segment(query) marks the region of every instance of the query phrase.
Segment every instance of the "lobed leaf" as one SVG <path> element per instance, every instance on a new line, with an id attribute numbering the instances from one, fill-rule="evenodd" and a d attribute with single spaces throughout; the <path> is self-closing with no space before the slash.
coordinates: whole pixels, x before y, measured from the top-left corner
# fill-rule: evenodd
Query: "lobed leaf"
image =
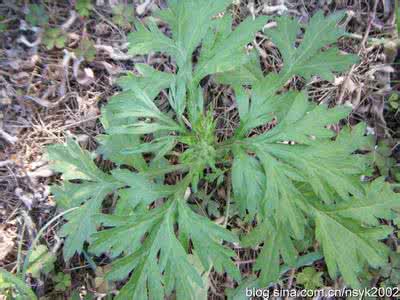
<path id="1" fill-rule="evenodd" d="M 54 187 L 52 190 L 60 201 L 62 207 L 69 208 L 74 206 L 79 208 L 64 216 L 68 222 L 62 226 L 60 235 L 66 237 L 63 249 L 64 258 L 68 261 L 76 252 L 81 253 L 84 242 L 90 240 L 90 236 L 96 231 L 96 227 L 92 217 L 99 212 L 102 203 L 105 197 L 114 190 L 119 187 L 119 183 L 113 179 L 110 175 L 104 173 L 96 166 L 90 154 L 79 146 L 79 144 L 71 139 L 68 139 L 66 143 L 62 145 L 55 145 L 48 147 L 48 156 L 54 170 L 58 172 L 62 172 L 64 180 L 76 180 L 77 179 L 84 180 L 83 184 L 68 183 L 67 181 L 63 187 Z"/>
<path id="2" fill-rule="evenodd" d="M 284 226 L 279 225 L 275 225 L 267 220 L 266 219 L 263 223 L 259 224 L 254 232 L 250 233 L 250 235 L 242 239 L 243 244 L 249 246 L 253 246 L 261 241 L 265 241 L 265 245 L 263 247 L 261 252 L 258 256 L 255 266 L 255 270 L 262 270 L 259 279 L 259 285 L 264 286 L 277 280 L 280 275 L 280 258 L 282 257 L 285 262 L 290 266 L 295 266 L 297 255 L 298 255 L 293 243 Z M 253 240 L 255 235 L 256 241 Z"/>
<path id="3" fill-rule="evenodd" d="M 324 47 L 337 42 L 337 39 L 344 35 L 345 31 L 338 24 L 343 17 L 344 13 L 337 13 L 324 17 L 322 12 L 318 12 L 311 19 L 309 23 L 305 28 L 305 33 L 302 41 L 298 46 L 297 39 L 301 28 L 298 21 L 287 16 L 282 16 L 275 19 L 277 23 L 276 28 L 270 29 L 266 33 L 281 52 L 284 65 L 279 74 L 271 73 L 263 77 L 255 70 L 259 69 L 259 62 L 252 58 L 252 66 L 245 64 L 217 77 L 220 82 L 232 84 L 239 99 L 243 99 L 240 86 L 250 84 L 254 87 L 248 101 L 249 105 L 248 112 L 241 116 L 241 135 L 251 129 L 266 123 L 275 116 L 281 113 L 281 109 L 288 109 L 284 103 L 288 103 L 285 93 L 277 95 L 278 91 L 295 75 L 301 76 L 308 80 L 312 75 L 317 75 L 327 80 L 333 80 L 333 72 L 340 72 L 346 70 L 349 66 L 358 62 L 357 55 L 341 55 L 336 47 L 332 47 L 327 50 L 323 50 Z"/>
<path id="4" fill-rule="evenodd" d="M 262 207 L 263 193 L 266 180 L 260 162 L 255 158 L 246 154 L 244 151 L 238 151 L 233 161 L 232 168 L 232 185 L 234 194 L 234 198 L 240 212 L 243 216 L 247 213 L 253 215 Z"/>
<path id="5" fill-rule="evenodd" d="M 110 216 L 101 216 L 99 220 L 105 225 L 114 227 L 96 233 L 90 251 L 99 254 L 108 250 L 114 258 L 123 252 L 125 256 L 115 261 L 108 276 L 109 280 L 120 280 L 124 278 L 133 270 L 131 277 L 118 294 L 117 299 L 126 299 L 130 298 L 139 299 L 159 299 L 175 290 L 179 299 L 195 299 L 196 286 L 202 287 L 203 283 L 201 275 L 192 265 L 186 252 L 189 240 L 193 241 L 194 249 L 199 257 L 204 269 L 209 269 L 212 263 L 219 272 L 225 270 L 239 281 L 240 275 L 230 259 L 235 253 L 221 245 L 221 239 L 229 241 L 237 241 L 235 236 L 207 219 L 196 214 L 184 203 L 179 200 L 170 200 L 161 206 L 141 214 L 136 213 L 128 217 Z M 176 237 L 174 227 L 177 222 L 179 229 L 179 239 Z"/>
<path id="6" fill-rule="evenodd" d="M 249 17 L 238 25 L 238 27 L 227 35 L 222 39 L 215 38 L 214 44 L 203 50 L 200 55 L 199 60 L 194 73 L 194 82 L 198 82 L 205 76 L 210 74 L 221 73 L 233 70 L 237 67 L 243 65 L 249 61 L 250 57 L 246 54 L 245 47 L 254 38 L 254 34 L 261 29 L 266 22 L 266 17 L 259 17 L 254 20 Z M 215 35 L 219 35 L 221 31 L 217 28 Z"/>

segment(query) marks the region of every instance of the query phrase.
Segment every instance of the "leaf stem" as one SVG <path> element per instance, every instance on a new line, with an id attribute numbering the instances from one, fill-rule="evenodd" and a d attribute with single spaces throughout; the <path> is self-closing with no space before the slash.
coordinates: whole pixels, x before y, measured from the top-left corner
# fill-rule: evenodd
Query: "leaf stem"
<path id="1" fill-rule="evenodd" d="M 230 212 L 230 206 L 231 198 L 230 200 L 231 186 L 231 173 L 228 172 L 227 177 L 227 182 L 226 203 L 226 208 L 225 219 L 223 225 L 224 228 L 226 228 L 228 223 L 228 220 Z"/>

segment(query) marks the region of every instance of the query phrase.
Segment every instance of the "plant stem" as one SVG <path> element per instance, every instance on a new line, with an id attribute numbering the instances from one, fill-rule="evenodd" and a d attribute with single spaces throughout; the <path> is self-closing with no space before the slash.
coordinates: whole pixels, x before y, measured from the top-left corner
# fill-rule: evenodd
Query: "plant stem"
<path id="1" fill-rule="evenodd" d="M 22 229 L 20 242 L 18 246 L 17 261 L 17 275 L 21 274 L 20 273 L 20 263 L 21 259 L 22 247 L 24 236 L 26 225 L 26 224 L 24 221 Z"/>
<path id="2" fill-rule="evenodd" d="M 231 175 L 229 172 L 227 175 L 227 182 L 226 203 L 226 211 L 224 223 L 223 225 L 225 229 L 227 226 L 230 210 L 230 201 L 231 183 Z"/>

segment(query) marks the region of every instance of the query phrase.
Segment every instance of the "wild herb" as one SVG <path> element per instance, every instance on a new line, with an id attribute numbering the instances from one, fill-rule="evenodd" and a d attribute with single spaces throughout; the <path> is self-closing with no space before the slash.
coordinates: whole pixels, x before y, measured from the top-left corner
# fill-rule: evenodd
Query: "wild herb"
<path id="1" fill-rule="evenodd" d="M 331 108 L 309 102 L 306 91 L 287 90 L 287 83 L 296 75 L 308 80 L 315 75 L 331 81 L 334 73 L 344 71 L 359 60 L 355 55 L 343 54 L 334 43 L 346 33 L 339 24 L 344 15 L 337 13 L 325 17 L 322 12 L 316 13 L 304 28 L 295 19 L 285 16 L 275 17 L 276 27 L 263 30 L 281 52 L 283 66 L 279 73 L 263 73 L 256 51 L 246 47 L 269 20 L 265 17 L 248 18 L 232 30 L 232 17 L 227 13 L 220 17 L 232 0 L 194 0 L 182 1 L 170 0 L 167 8 L 158 12 L 156 17 L 169 25 L 172 37 L 165 35 L 151 17 L 146 24 L 135 22 L 135 30 L 129 37 L 131 55 L 143 55 L 153 52 L 162 52 L 171 56 L 178 67 L 175 74 L 161 72 L 143 64 L 135 65 L 140 75 L 129 74 L 119 79 L 122 92 L 112 97 L 102 111 L 101 120 L 106 133 L 98 137 L 100 145 L 96 154 L 88 152 L 70 138 L 65 145 L 52 145 L 48 151 L 55 170 L 62 173 L 63 185 L 54 187 L 53 192 L 61 209 L 78 208 L 67 215 L 60 234 L 65 237 L 64 256 L 67 260 L 77 253 L 82 253 L 85 243 L 89 243 L 89 252 L 96 255 L 106 254 L 115 260 L 106 278 L 116 281 L 129 278 L 116 299 L 158 299 L 175 292 L 178 299 L 196 299 L 198 289 L 205 286 L 203 275 L 213 269 L 240 283 L 241 275 L 234 261 L 236 254 L 233 246 L 254 247 L 259 245 L 262 249 L 252 269 L 261 271 L 257 282 L 262 287 L 277 281 L 281 273 L 281 263 L 294 267 L 306 247 L 301 247 L 302 241 L 310 241 L 322 250 L 331 278 L 341 275 L 349 286 L 359 287 L 358 275 L 366 264 L 376 268 L 386 264 L 387 252 L 384 244 L 379 241 L 387 237 L 392 229 L 379 223 L 379 219 L 391 220 L 395 217 L 394 208 L 399 208 L 400 198 L 382 178 L 363 183 L 361 176 L 371 174 L 371 159 L 361 151 L 371 147 L 371 138 L 365 135 L 365 125 L 361 123 L 351 128 L 345 125 L 338 135 L 328 127 L 347 118 L 352 109 L 342 106 Z M 220 83 L 230 85 L 235 93 L 240 123 L 231 139 L 221 140 L 217 138 L 213 109 L 205 95 L 201 81 L 210 75 Z M 222 181 L 233 190 L 232 199 L 224 204 L 225 223 L 219 226 L 207 216 L 193 209 L 192 201 L 195 193 L 199 193 L 205 180 Z M 257 225 L 250 233 L 239 237 L 227 225 L 235 207 L 241 220 Z M 93 161 L 98 153 L 115 164 L 111 172 L 103 172 Z M 162 90 L 167 95 L 171 111 L 166 112 L 159 109 L 157 97 Z M 102 213 L 103 201 L 111 194 L 116 204 L 109 214 Z M 257 134 L 253 129 L 268 123 L 274 124 L 270 130 Z M 192 57 L 195 51 L 199 53 L 195 64 Z"/>

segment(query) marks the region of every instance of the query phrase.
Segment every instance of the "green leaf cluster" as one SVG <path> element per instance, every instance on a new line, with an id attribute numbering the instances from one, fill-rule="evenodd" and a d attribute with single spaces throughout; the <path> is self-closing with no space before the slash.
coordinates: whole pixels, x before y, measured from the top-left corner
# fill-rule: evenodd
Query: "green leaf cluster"
<path id="1" fill-rule="evenodd" d="M 34 27 L 41 27 L 42 41 L 44 45 L 48 50 L 52 50 L 54 48 L 63 48 L 67 42 L 67 38 L 66 34 L 62 29 L 58 28 L 54 28 L 49 25 L 49 15 L 47 11 L 46 12 L 46 7 L 40 4 L 28 4 L 25 19 L 28 24 Z M 4 24 L 0 24 L 0 26 Z"/>
<path id="2" fill-rule="evenodd" d="M 8 299 L 13 299 L 20 300 L 29 299 L 36 300 L 38 299 L 35 294 L 32 290 L 29 285 L 28 285 L 19 277 L 9 272 L 2 268 L 0 268 L 0 291 L 2 295 Z"/>
<path id="3" fill-rule="evenodd" d="M 165 52 L 177 65 L 176 74 L 166 73 L 143 64 L 135 64 L 136 71 L 118 79 L 123 91 L 112 97 L 102 111 L 101 121 L 106 132 L 97 138 L 100 145 L 96 154 L 86 151 L 70 138 L 66 144 L 49 146 L 49 157 L 56 171 L 62 173 L 63 185 L 52 187 L 60 209 L 79 207 L 66 216 L 67 221 L 60 233 L 65 237 L 64 256 L 68 260 L 76 253 L 81 253 L 88 242 L 88 251 L 95 255 L 105 254 L 114 259 L 107 278 L 114 281 L 128 279 L 115 299 L 159 299 L 174 293 L 178 299 L 195 299 L 205 285 L 204 272 L 215 271 L 225 273 L 239 283 L 240 273 L 234 262 L 236 255 L 233 246 L 239 244 L 244 247 L 262 247 L 253 270 L 260 270 L 257 284 L 263 286 L 276 282 L 282 273 L 282 267 L 297 267 L 304 251 L 311 247 L 305 241 L 317 241 L 326 262 L 331 278 L 341 275 L 351 287 L 358 287 L 358 276 L 366 264 L 376 268 L 385 265 L 387 252 L 382 240 L 391 232 L 390 227 L 381 225 L 379 219 L 395 219 L 394 209 L 399 208 L 400 198 L 382 178 L 369 183 L 361 181 L 362 176 L 370 173 L 371 161 L 369 156 L 360 154 L 374 142 L 364 134 L 366 125 L 360 124 L 352 128 L 345 126 L 338 135 L 328 127 L 348 117 L 350 110 L 345 107 L 330 108 L 310 102 L 305 91 L 288 90 L 287 83 L 296 75 L 308 80 L 314 75 L 331 80 L 334 73 L 344 71 L 359 60 L 356 56 L 340 53 L 335 43 L 346 32 L 338 25 L 344 14 L 338 13 L 326 17 L 317 12 L 303 29 L 297 21 L 285 15 L 275 18 L 277 26 L 264 32 L 281 52 L 284 66 L 279 73 L 263 74 L 256 51 L 247 46 L 268 21 L 265 17 L 249 18 L 233 28 L 231 16 L 225 11 L 232 1 L 196 0 L 181 1 L 169 0 L 167 8 L 158 12 L 155 19 L 149 18 L 146 23 L 135 22 L 136 30 L 129 35 L 129 54 L 145 55 L 151 52 Z M 219 180 L 226 172 L 231 174 L 224 179 L 231 180 L 234 204 L 240 217 L 256 225 L 252 231 L 239 237 L 233 232 L 193 209 L 192 200 L 206 181 Z M 231 86 L 235 94 L 240 123 L 232 137 L 221 141 L 216 136 L 217 123 L 214 119 L 213 108 L 201 84 L 206 77 Z M 114 163 L 115 169 L 105 173 L 94 163 L 97 154 Z M 172 33 L 168 37 L 158 28 L 157 19 L 168 24 Z M 257 134 L 253 129 L 268 123 L 272 129 Z M 104 214 L 103 203 L 114 204 Z M 167 101 L 168 109 L 161 109 L 162 100 Z M 230 217 L 228 205 L 225 210 L 225 219 Z"/>
<path id="4" fill-rule="evenodd" d="M 55 287 L 54 287 L 56 291 L 66 291 L 71 285 L 71 275 L 69 274 L 59 273 L 55 275 L 53 279 L 55 283 Z"/>
<path id="5" fill-rule="evenodd" d="M 322 278 L 323 272 L 318 272 L 312 267 L 305 267 L 296 277 L 296 281 L 297 283 L 302 285 L 307 289 L 313 290 L 319 288 L 324 285 L 323 284 Z"/>
<path id="6" fill-rule="evenodd" d="M 95 59 L 96 53 L 95 43 L 89 38 L 87 36 L 83 36 L 79 44 L 79 46 L 75 51 L 76 56 L 79 57 L 84 58 L 87 62 L 91 62 Z"/>
<path id="7" fill-rule="evenodd" d="M 37 4 L 29 4 L 28 8 L 28 12 L 26 16 L 26 21 L 32 26 L 45 26 L 47 23 L 48 25 L 49 17 L 44 7 L 44 6 Z"/>
<path id="8" fill-rule="evenodd" d="M 34 278 L 40 278 L 40 274 L 47 274 L 54 270 L 54 264 L 56 261 L 56 257 L 54 253 L 49 252 L 47 246 L 43 245 L 39 245 L 33 249 L 32 253 L 29 258 L 29 264 L 26 273 L 31 275 Z"/>
<path id="9" fill-rule="evenodd" d="M 43 38 L 43 43 L 49 51 L 55 47 L 58 48 L 62 48 L 64 47 L 67 40 L 66 36 L 62 31 L 61 29 L 57 28 L 49 28 L 45 30 Z"/>
<path id="10" fill-rule="evenodd" d="M 84 17 L 88 17 L 90 15 L 90 11 L 93 9 L 93 5 L 91 2 L 91 0 L 76 0 L 75 7 L 76 11 L 78 12 L 80 16 Z"/>
<path id="11" fill-rule="evenodd" d="M 5 31 L 7 28 L 6 20 L 5 16 L 0 16 L 0 33 Z"/>
<path id="12" fill-rule="evenodd" d="M 127 29 L 131 29 L 131 27 L 135 20 L 135 16 L 134 18 L 135 12 L 134 7 L 135 6 L 131 5 L 118 4 L 112 8 L 112 12 L 113 14 L 112 19 L 115 24 L 122 27 L 123 28 Z"/>

